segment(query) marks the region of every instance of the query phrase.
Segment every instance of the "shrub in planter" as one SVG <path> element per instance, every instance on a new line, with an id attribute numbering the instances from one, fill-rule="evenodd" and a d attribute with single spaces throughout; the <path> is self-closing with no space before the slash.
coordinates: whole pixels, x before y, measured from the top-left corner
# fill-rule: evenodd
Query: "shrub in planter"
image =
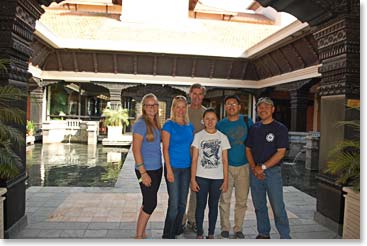
<path id="1" fill-rule="evenodd" d="M 32 121 L 28 121 L 27 119 L 26 132 L 28 136 L 33 136 L 33 135 L 35 131 L 35 127 L 33 122 Z"/>
<path id="2" fill-rule="evenodd" d="M 360 120 L 355 120 L 351 121 L 343 121 L 338 124 L 342 126 L 351 127 L 357 135 L 352 140 L 345 140 L 337 144 L 334 149 L 330 153 L 330 160 L 328 163 L 328 167 L 327 172 L 337 175 L 337 182 L 344 186 L 350 186 L 348 187 L 343 187 L 343 191 L 346 192 L 345 196 L 345 204 L 343 226 L 343 238 L 350 239 L 360 239 Z M 361 110 L 359 108 L 352 108 L 352 110 Z"/>
<path id="3" fill-rule="evenodd" d="M 127 109 L 123 109 L 120 107 L 116 109 L 107 108 L 103 110 L 103 116 L 105 117 L 104 124 L 104 125 L 108 127 L 108 139 L 115 140 L 113 139 L 118 139 L 121 137 L 124 126 L 128 126 L 129 122 L 128 117 L 129 119 L 128 111 Z"/>
<path id="4" fill-rule="evenodd" d="M 344 121 L 337 123 L 341 126 L 351 127 L 356 134 L 355 139 L 345 140 L 337 144 L 334 149 L 331 150 L 329 156 L 328 169 L 325 171 L 338 176 L 337 182 L 343 185 L 348 186 L 352 186 L 354 191 L 359 192 L 360 188 L 360 120 L 355 120 L 351 121 Z M 360 110 L 358 106 L 358 108 L 351 108 L 351 110 Z"/>
<path id="5" fill-rule="evenodd" d="M 105 118 L 104 125 L 107 126 L 121 126 L 125 125 L 128 126 L 129 124 L 129 120 L 128 109 L 124 109 L 120 107 L 116 109 L 107 108 L 103 110 L 103 115 Z"/>

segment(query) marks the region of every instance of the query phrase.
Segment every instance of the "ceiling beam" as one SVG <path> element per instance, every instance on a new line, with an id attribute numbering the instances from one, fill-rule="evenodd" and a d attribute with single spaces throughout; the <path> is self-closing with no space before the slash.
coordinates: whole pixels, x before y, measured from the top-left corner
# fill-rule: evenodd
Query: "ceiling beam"
<path id="1" fill-rule="evenodd" d="M 48 71 L 41 71 L 30 64 L 30 72 L 35 76 L 44 80 L 59 80 L 75 82 L 91 82 L 98 81 L 103 82 L 147 84 L 157 84 L 180 85 L 190 85 L 194 83 L 198 83 L 209 86 L 232 88 L 245 88 L 258 89 L 305 79 L 320 77 L 322 75 L 318 72 L 320 65 L 317 65 L 303 69 L 298 70 L 288 73 L 260 80 L 245 80 L 200 78 L 196 77 L 162 76 L 125 74 L 105 73 L 82 72 Z"/>

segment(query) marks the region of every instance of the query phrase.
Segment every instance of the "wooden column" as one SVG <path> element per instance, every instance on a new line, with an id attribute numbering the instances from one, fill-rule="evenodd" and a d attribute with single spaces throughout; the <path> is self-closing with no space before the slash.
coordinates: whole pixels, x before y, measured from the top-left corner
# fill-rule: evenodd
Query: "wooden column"
<path id="1" fill-rule="evenodd" d="M 341 14 L 337 17 L 318 27 L 318 29 L 314 34 L 315 40 L 317 41 L 319 53 L 319 59 L 322 65 L 320 71 L 322 75 L 320 89 L 319 93 L 321 97 L 320 102 L 321 106 L 320 119 L 320 146 L 319 163 L 320 171 L 318 187 L 317 206 L 317 212 L 314 217 L 320 222 L 326 222 L 327 225 L 334 228 L 341 236 L 344 210 L 344 201 L 342 187 L 335 182 L 336 177 L 323 172 L 327 166 L 329 151 L 339 142 L 352 137 L 352 134 L 346 128 L 337 126 L 337 122 L 359 118 L 359 115 L 347 109 L 353 100 L 359 100 L 360 94 L 360 55 L 359 30 L 360 26 L 359 11 L 359 4 L 355 5 L 351 4 L 350 8 L 343 11 L 351 11 L 347 14 Z"/>
<path id="2" fill-rule="evenodd" d="M 36 21 L 41 15 L 43 11 L 36 0 L 2 0 L 0 8 L 0 58 L 5 59 L 9 62 L 7 70 L 0 72 L 0 85 L 13 85 L 19 88 L 27 94 L 28 82 L 31 75 L 28 71 L 28 63 L 32 54 L 31 44 L 32 44 Z M 25 183 L 26 175 L 25 170 L 26 164 L 25 151 L 25 147 L 17 152 L 23 161 L 23 165 L 18 176 L 11 180 L 0 180 L 0 186 L 8 189 L 4 206 L 4 223 L 5 237 L 7 238 L 13 229 L 23 223 L 25 219 Z M 27 106 L 26 100 L 9 105 L 9 108 L 17 107 L 26 110 Z M 20 128 L 24 135 L 25 140 L 25 125 Z M 24 121 L 26 120 L 24 115 Z"/>
<path id="3" fill-rule="evenodd" d="M 308 92 L 308 91 L 300 89 L 294 89 L 289 91 L 290 96 L 291 120 L 290 131 L 306 132 L 307 114 Z"/>

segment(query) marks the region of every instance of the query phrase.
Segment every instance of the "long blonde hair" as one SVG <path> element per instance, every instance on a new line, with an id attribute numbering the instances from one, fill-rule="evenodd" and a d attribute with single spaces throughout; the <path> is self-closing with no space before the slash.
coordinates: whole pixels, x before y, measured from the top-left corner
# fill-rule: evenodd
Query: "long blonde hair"
<path id="1" fill-rule="evenodd" d="M 154 141 L 154 137 L 153 128 L 155 128 L 155 127 L 149 119 L 145 110 L 145 104 L 147 99 L 153 98 L 156 102 L 158 105 L 158 100 L 156 96 L 152 93 L 150 93 L 145 95 L 144 95 L 141 102 L 142 108 L 142 114 L 140 118 L 141 118 L 145 121 L 146 127 L 146 138 L 148 142 L 152 142 Z M 154 117 L 154 122 L 159 131 L 161 128 L 159 121 L 159 109 L 157 113 Z"/>
<path id="2" fill-rule="evenodd" d="M 185 125 L 189 124 L 190 120 L 189 122 L 188 107 L 187 100 L 185 96 L 179 95 L 174 97 L 171 107 L 171 120 L 177 122 L 177 120 L 176 116 L 174 112 L 174 109 L 180 101 L 185 103 L 186 105 L 186 113 L 184 119 L 184 123 Z"/>

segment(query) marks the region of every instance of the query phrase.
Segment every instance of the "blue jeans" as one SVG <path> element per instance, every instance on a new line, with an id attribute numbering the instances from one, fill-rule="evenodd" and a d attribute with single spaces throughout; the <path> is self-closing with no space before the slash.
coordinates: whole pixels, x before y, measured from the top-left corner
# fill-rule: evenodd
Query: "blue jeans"
<path id="1" fill-rule="evenodd" d="M 187 197 L 189 188 L 190 176 L 191 168 L 172 168 L 174 175 L 174 183 L 167 182 L 167 171 L 165 167 L 165 176 L 169 198 L 168 201 L 168 206 L 162 238 L 171 239 L 175 239 L 176 235 L 179 234 L 179 230 L 181 230 L 183 217 L 185 213 L 186 209 Z"/>
<path id="2" fill-rule="evenodd" d="M 218 213 L 218 205 L 221 193 L 220 187 L 223 183 L 223 179 L 210 179 L 199 177 L 195 177 L 200 189 L 197 193 L 196 198 L 197 201 L 196 206 L 196 213 L 197 235 L 203 235 L 203 227 L 204 213 L 206 206 L 208 200 L 209 212 L 208 216 L 209 218 L 209 222 L 208 235 L 214 235 L 215 229 Z M 209 194 L 209 199 L 207 198 Z"/>
<path id="3" fill-rule="evenodd" d="M 257 228 L 259 235 L 265 236 L 269 236 L 271 228 L 268 214 L 266 194 L 267 194 L 274 214 L 275 222 L 276 227 L 282 239 L 290 239 L 290 230 L 289 223 L 283 199 L 283 189 L 281 171 L 281 166 L 278 165 L 271 168 L 265 169 L 265 179 L 261 181 L 255 177 L 252 171 L 250 171 L 250 180 L 251 192 L 253 203 L 255 210 L 257 222 Z"/>

